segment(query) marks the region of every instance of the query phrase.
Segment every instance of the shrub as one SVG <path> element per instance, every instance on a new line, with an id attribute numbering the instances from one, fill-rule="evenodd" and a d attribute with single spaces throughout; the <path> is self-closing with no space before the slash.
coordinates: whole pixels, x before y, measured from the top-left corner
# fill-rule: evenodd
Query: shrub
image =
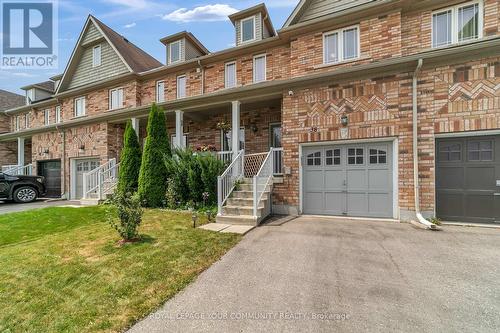
<path id="1" fill-rule="evenodd" d="M 119 174 L 118 191 L 122 193 L 135 193 L 138 189 L 138 184 L 139 172 L 141 164 L 141 157 L 142 153 L 138 138 L 136 133 L 132 126 L 131 122 L 128 122 L 124 134 L 124 147 L 122 151 Z"/>
<path id="2" fill-rule="evenodd" d="M 149 207 L 160 207 L 164 205 L 168 176 L 167 169 L 164 162 L 165 157 L 169 157 L 171 154 L 166 125 L 165 116 L 162 109 L 158 109 L 154 103 L 148 117 L 147 136 L 144 148 L 139 176 L 139 182 L 138 191 L 140 199 L 144 206 Z"/>
<path id="3" fill-rule="evenodd" d="M 133 195 L 126 193 L 117 192 L 110 201 L 111 204 L 108 210 L 108 222 L 118 233 L 122 239 L 122 240 L 127 242 L 139 239 L 138 228 L 142 221 L 143 211 L 139 197 L 137 194 Z"/>
<path id="4" fill-rule="evenodd" d="M 217 202 L 217 178 L 224 170 L 224 163 L 211 153 L 198 153 L 194 154 L 189 148 L 184 150 L 175 150 L 172 158 L 166 158 L 165 162 L 169 175 L 169 184 L 166 196 L 169 208 L 188 207 L 198 207 L 215 205 Z"/>

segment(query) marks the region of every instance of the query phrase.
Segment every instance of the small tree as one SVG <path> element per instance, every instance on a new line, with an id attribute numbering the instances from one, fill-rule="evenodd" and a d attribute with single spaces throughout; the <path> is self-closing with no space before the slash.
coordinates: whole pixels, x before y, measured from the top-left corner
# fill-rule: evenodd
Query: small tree
<path id="1" fill-rule="evenodd" d="M 138 228 L 142 221 L 143 211 L 140 200 L 137 194 L 133 195 L 126 193 L 117 192 L 111 201 L 111 204 L 107 210 L 108 222 L 119 234 L 124 242 L 128 242 L 140 239 L 139 238 Z M 117 219 L 115 214 L 119 215 Z"/>
<path id="2" fill-rule="evenodd" d="M 138 189 L 138 182 L 141 163 L 141 157 L 142 153 L 137 134 L 133 128 L 131 122 L 128 122 L 124 134 L 124 147 L 122 151 L 119 175 L 118 191 L 122 193 L 135 193 Z"/>
<path id="3" fill-rule="evenodd" d="M 164 205 L 168 174 L 164 161 L 165 156 L 170 158 L 171 154 L 166 125 L 165 116 L 162 109 L 158 109 L 154 103 L 150 110 L 147 128 L 147 136 L 143 153 L 139 177 L 139 184 L 138 191 L 140 199 L 144 206 L 149 207 L 160 207 Z"/>

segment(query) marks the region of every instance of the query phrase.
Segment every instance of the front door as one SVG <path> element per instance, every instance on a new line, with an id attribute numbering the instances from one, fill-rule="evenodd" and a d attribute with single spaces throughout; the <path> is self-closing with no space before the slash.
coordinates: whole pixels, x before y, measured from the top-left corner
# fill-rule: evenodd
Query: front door
<path id="1" fill-rule="evenodd" d="M 281 148 L 282 146 L 282 127 L 280 123 L 275 123 L 277 124 L 271 124 L 270 127 L 270 147 L 273 148 Z"/>
<path id="2" fill-rule="evenodd" d="M 47 193 L 46 196 L 48 197 L 59 198 L 61 195 L 61 160 L 55 160 L 53 161 L 42 161 L 38 162 L 38 175 L 45 177 Z"/>
<path id="3" fill-rule="evenodd" d="M 75 168 L 74 172 L 75 180 L 74 185 L 75 183 L 74 199 L 81 199 L 83 196 L 83 175 L 99 167 L 99 159 L 83 159 L 81 160 L 75 160 Z"/>

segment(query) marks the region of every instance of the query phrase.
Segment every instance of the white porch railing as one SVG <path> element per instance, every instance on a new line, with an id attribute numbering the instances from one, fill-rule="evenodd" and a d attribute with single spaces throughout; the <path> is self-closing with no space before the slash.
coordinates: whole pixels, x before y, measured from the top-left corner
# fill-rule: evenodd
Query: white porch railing
<path id="1" fill-rule="evenodd" d="M 283 148 L 272 148 L 273 156 L 273 172 L 275 176 L 282 176 L 283 174 Z"/>
<path id="2" fill-rule="evenodd" d="M 236 184 L 236 182 L 242 179 L 244 175 L 244 150 L 240 150 L 236 156 L 228 167 L 221 176 L 218 177 L 218 214 L 221 215 L 222 213 L 222 208 L 224 204 L 233 190 Z"/>
<path id="3" fill-rule="evenodd" d="M 102 200 L 106 194 L 111 194 L 116 187 L 118 181 L 119 169 L 119 163 L 116 163 L 116 159 L 110 159 L 108 162 L 89 172 L 83 175 L 83 199 L 95 199 Z"/>
<path id="4" fill-rule="evenodd" d="M 268 152 L 263 152 L 265 153 L 258 153 L 245 155 L 245 159 L 244 163 L 245 169 L 244 173 L 245 177 L 249 178 L 254 176 L 257 175 L 262 165 L 268 154 Z"/>
<path id="5" fill-rule="evenodd" d="M 274 148 L 271 148 L 267 154 L 258 172 L 253 178 L 253 215 L 255 218 L 259 218 L 258 214 L 258 208 L 266 191 L 272 184 L 274 173 Z M 268 201 L 268 205 L 264 205 L 266 211 L 263 212 L 260 218 L 264 218 L 270 214 L 271 201 Z M 268 200 L 271 200 L 271 191 L 267 192 L 269 196 Z"/>
<path id="6" fill-rule="evenodd" d="M 17 165 L 6 165 L 2 166 L 1 171 L 4 173 L 9 170 L 15 168 L 19 167 L 19 165 L 15 164 Z"/>
<path id="7" fill-rule="evenodd" d="M 32 175 L 32 164 L 27 164 L 29 165 L 21 166 L 16 166 L 18 165 L 12 166 L 8 166 L 11 168 L 6 168 L 2 167 L 2 172 L 9 175 Z"/>
<path id="8" fill-rule="evenodd" d="M 217 158 L 225 163 L 229 163 L 232 161 L 233 153 L 232 151 L 221 151 L 217 152 Z"/>

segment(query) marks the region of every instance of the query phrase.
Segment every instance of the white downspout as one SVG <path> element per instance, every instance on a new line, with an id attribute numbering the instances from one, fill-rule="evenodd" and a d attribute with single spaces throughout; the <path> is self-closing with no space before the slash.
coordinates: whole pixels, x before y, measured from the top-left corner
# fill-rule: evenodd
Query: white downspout
<path id="1" fill-rule="evenodd" d="M 437 226 L 433 223 L 430 222 L 423 217 L 420 211 L 420 203 L 419 186 L 418 163 L 418 100 L 417 96 L 418 90 L 418 76 L 423 64 L 423 60 L 419 58 L 417 67 L 413 75 L 412 94 L 412 117 L 413 131 L 412 135 L 413 141 L 413 159 L 414 181 L 415 212 L 418 222 L 425 226 L 427 229 L 438 230 Z"/>

